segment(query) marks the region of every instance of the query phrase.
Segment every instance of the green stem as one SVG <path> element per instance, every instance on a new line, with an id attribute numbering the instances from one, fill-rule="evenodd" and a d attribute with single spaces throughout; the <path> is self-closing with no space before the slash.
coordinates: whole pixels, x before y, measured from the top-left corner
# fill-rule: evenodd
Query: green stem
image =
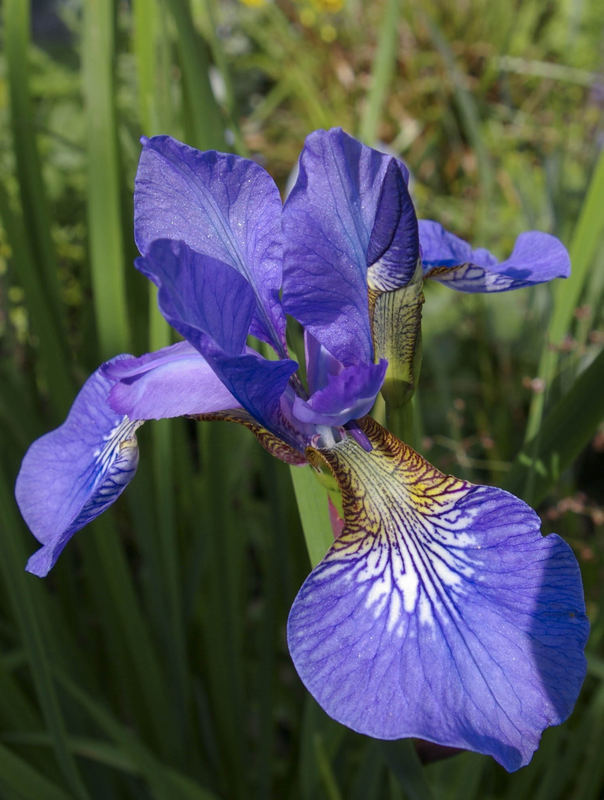
<path id="1" fill-rule="evenodd" d="M 394 407 L 386 402 L 386 426 L 390 432 L 410 446 L 415 448 L 415 442 L 416 438 L 415 434 L 413 405 L 411 401 L 399 407 Z"/>
<path id="2" fill-rule="evenodd" d="M 291 466 L 290 472 L 310 560 L 312 568 L 319 563 L 334 540 L 329 516 L 327 492 L 320 484 L 315 477 L 310 466 Z"/>

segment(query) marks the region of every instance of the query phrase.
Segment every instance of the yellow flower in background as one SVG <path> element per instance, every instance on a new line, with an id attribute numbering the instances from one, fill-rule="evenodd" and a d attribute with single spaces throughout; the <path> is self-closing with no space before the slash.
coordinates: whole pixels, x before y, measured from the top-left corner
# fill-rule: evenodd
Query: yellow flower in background
<path id="1" fill-rule="evenodd" d="M 300 22 L 307 28 L 316 27 L 321 38 L 324 42 L 329 43 L 333 42 L 338 36 L 338 32 L 336 26 L 330 21 L 325 20 L 325 16 L 336 14 L 344 8 L 344 0 L 310 0 L 310 2 L 298 2 L 299 9 L 298 14 Z"/>
<path id="2" fill-rule="evenodd" d="M 316 12 L 323 14 L 334 14 L 340 11 L 344 6 L 344 0 L 310 0 L 310 6 L 296 1 L 295 5 L 304 5 L 299 14 L 304 25 L 313 25 L 316 20 Z M 240 0 L 240 2 L 249 7 L 261 7 L 267 4 L 267 0 Z"/>
<path id="3" fill-rule="evenodd" d="M 328 43 L 333 42 L 337 37 L 337 30 L 333 25 L 328 23 L 321 26 L 319 30 L 322 40 Z"/>
<path id="4" fill-rule="evenodd" d="M 317 20 L 317 16 L 314 10 L 310 7 L 306 6 L 299 10 L 299 18 L 301 23 L 306 27 L 313 27 Z"/>
<path id="5" fill-rule="evenodd" d="M 311 0 L 312 6 L 319 12 L 335 14 L 343 8 L 344 4 L 344 0 Z"/>

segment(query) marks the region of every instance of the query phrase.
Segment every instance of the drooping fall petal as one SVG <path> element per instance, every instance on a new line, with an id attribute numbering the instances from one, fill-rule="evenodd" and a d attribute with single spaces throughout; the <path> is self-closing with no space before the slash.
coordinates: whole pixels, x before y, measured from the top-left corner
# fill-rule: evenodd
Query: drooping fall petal
<path id="1" fill-rule="evenodd" d="M 500 262 L 485 248 L 474 249 L 466 242 L 445 230 L 439 223 L 427 220 L 419 220 L 420 247 L 425 278 L 435 280 L 459 291 L 474 293 L 507 291 L 527 287 L 557 278 L 566 278 L 570 273 L 570 260 L 567 251 L 558 239 L 546 233 L 536 231 L 526 232 L 519 235 L 509 258 Z"/>
<path id="2" fill-rule="evenodd" d="M 561 723 L 570 713 L 585 674 L 584 647 L 587 629 L 579 570 L 570 548 L 557 535 L 541 536 L 539 518 L 526 504 L 503 490 L 471 484 L 443 474 L 369 418 L 360 422 L 374 449 L 367 453 L 350 437 L 328 450 L 310 451 L 310 459 L 330 468 L 342 489 L 345 528 L 302 587 L 289 615 L 288 638 L 291 655 L 303 682 L 329 715 L 357 731 L 382 739 L 416 737 L 492 755 L 510 771 L 528 763 L 545 727 Z"/>
<path id="3" fill-rule="evenodd" d="M 15 488 L 16 498 L 23 516 L 33 534 L 44 545 L 28 561 L 27 570 L 41 577 L 48 573 L 72 535 L 97 516 L 116 500 L 134 475 L 138 464 L 138 449 L 135 433 L 141 423 L 113 411 L 106 400 L 113 384 L 99 369 L 89 377 L 76 398 L 65 422 L 58 428 L 44 435 L 32 444 L 24 457 Z M 118 363 L 125 356 L 118 356 L 109 363 Z"/>
<path id="4" fill-rule="evenodd" d="M 29 559 L 27 570 L 41 577 L 47 574 L 72 536 L 113 504 L 134 476 L 138 463 L 136 432 L 144 420 L 214 412 L 239 406 L 236 399 L 230 394 L 198 352 L 185 341 L 142 356 L 120 355 L 105 363 L 90 376 L 77 396 L 64 423 L 34 442 L 24 457 L 15 487 L 16 498 L 23 516 L 34 535 L 44 546 Z"/>

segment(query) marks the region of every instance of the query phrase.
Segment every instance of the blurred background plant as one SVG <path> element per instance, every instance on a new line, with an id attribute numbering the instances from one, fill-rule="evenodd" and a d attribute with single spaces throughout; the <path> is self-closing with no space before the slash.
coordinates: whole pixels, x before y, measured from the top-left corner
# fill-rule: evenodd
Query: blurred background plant
<path id="1" fill-rule="evenodd" d="M 4 0 L 0 70 L 0 552 L 2 605 L 0 615 L 0 796 L 27 800 L 78 798 L 363 798 L 509 798 L 597 800 L 604 790 L 603 526 L 602 331 L 604 192 L 604 6 L 596 0 L 527 0 L 519 2 L 392 0 L 162 0 Z M 116 352 L 143 353 L 172 341 L 146 280 L 133 270 L 132 191 L 141 135 L 168 133 L 200 148 L 230 149 L 261 161 L 283 190 L 307 132 L 335 124 L 404 158 L 410 168 L 418 213 L 503 256 L 523 228 L 555 232 L 571 249 L 574 276 L 569 281 L 495 297 L 467 296 L 429 285 L 424 315 L 424 366 L 416 407 L 418 447 L 438 467 L 469 479 L 510 487 L 541 510 L 545 533 L 555 529 L 571 543 L 582 566 L 592 630 L 587 681 L 573 717 L 561 728 L 547 730 L 532 765 L 511 776 L 486 757 L 466 753 L 422 767 L 401 750 L 356 735 L 326 718 L 302 688 L 287 654 L 284 631 L 289 606 L 309 567 L 288 469 L 273 460 L 238 426 L 161 422 L 142 430 L 140 474 L 112 512 L 80 534 L 44 583 L 22 571 L 34 546 L 11 497 L 21 456 L 32 439 L 61 422 L 86 374 Z"/>

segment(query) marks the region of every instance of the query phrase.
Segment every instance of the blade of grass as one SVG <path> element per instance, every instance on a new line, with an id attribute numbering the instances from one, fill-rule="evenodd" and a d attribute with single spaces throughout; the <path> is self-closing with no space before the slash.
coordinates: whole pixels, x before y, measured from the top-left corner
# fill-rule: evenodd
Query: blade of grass
<path id="1" fill-rule="evenodd" d="M 434 21 L 425 13 L 421 11 L 421 17 L 426 25 L 431 37 L 445 64 L 447 73 L 452 81 L 455 104 L 466 136 L 474 151 L 478 162 L 478 175 L 481 186 L 483 203 L 481 207 L 488 209 L 494 186 L 494 171 L 491 157 L 482 135 L 480 116 L 473 94 L 467 88 L 465 78 L 458 66 L 455 58 L 446 38 Z M 479 225 L 484 224 L 485 214 L 480 214 L 476 221 Z"/>
<path id="2" fill-rule="evenodd" d="M 559 361 L 559 348 L 570 331 L 574 311 L 579 301 L 583 287 L 604 231 L 604 215 L 602 211 L 604 200 L 604 150 L 598 158 L 572 239 L 569 251 L 572 268 L 570 278 L 557 282 L 554 289 L 554 304 L 548 328 L 547 340 L 542 353 L 538 370 L 538 376 L 544 383 L 547 390 L 555 376 Z M 534 439 L 540 427 L 548 391 L 533 395 L 526 429 L 525 442 Z"/>
<path id="3" fill-rule="evenodd" d="M 331 127 L 333 114 L 326 108 L 323 96 L 316 84 L 313 51 L 308 52 L 300 41 L 299 34 L 292 26 L 288 18 L 277 4 L 271 3 L 265 5 L 263 23 L 249 29 L 249 34 L 258 45 L 259 49 L 267 55 L 264 61 L 266 71 L 276 82 L 283 74 L 282 64 L 287 60 L 288 68 L 287 73 L 291 94 L 304 104 L 308 123 L 311 129 Z M 296 55 L 292 59 L 292 51 Z"/>
<path id="4" fill-rule="evenodd" d="M 115 84 L 113 72 L 115 55 L 114 44 L 115 0 L 91 0 L 84 5 L 82 56 L 82 79 L 87 124 L 88 170 L 87 200 L 90 262 L 94 294 L 93 298 L 101 359 L 106 359 L 128 348 L 130 337 L 124 274 L 124 256 L 121 221 L 120 176 L 121 172 L 117 140 L 117 122 L 115 110 Z"/>
<path id="5" fill-rule="evenodd" d="M 4 727 L 12 728 L 25 727 L 35 728 L 41 725 L 40 718 L 29 696 L 23 690 L 5 665 L 6 655 L 0 663 L 0 717 Z"/>
<path id="6" fill-rule="evenodd" d="M 324 792 L 324 797 L 328 800 L 342 800 L 342 794 L 341 794 L 328 756 L 324 748 L 322 740 L 319 734 L 315 734 L 313 738 L 314 750 L 314 754 L 323 786 Z"/>
<path id="7" fill-rule="evenodd" d="M 604 383 L 604 352 L 603 350 L 579 376 L 569 392 L 563 396 L 544 419 L 535 440 L 528 441 L 518 456 L 508 478 L 510 491 L 523 494 L 528 503 L 538 504 L 561 474 L 572 462 L 595 433 L 604 416 L 604 395 L 601 390 Z"/>
<path id="8" fill-rule="evenodd" d="M 385 774 L 385 770 L 382 760 L 379 756 L 378 741 L 374 740 L 367 743 L 362 754 L 362 760 L 355 775 L 352 791 L 351 800 L 379 800 L 383 796 L 381 791 Z"/>
<path id="9" fill-rule="evenodd" d="M 370 85 L 359 127 L 359 135 L 361 139 L 369 144 L 374 144 L 377 138 L 381 116 L 393 75 L 397 57 L 398 25 L 401 4 L 402 0 L 387 0 L 376 46 Z"/>
<path id="10" fill-rule="evenodd" d="M 64 689 L 95 723 L 115 744 L 119 752 L 124 754 L 127 762 L 133 762 L 148 786 L 156 800 L 216 800 L 216 796 L 210 791 L 194 783 L 191 779 L 158 760 L 140 741 L 132 730 L 118 721 L 97 701 L 77 686 L 65 674 L 57 673 L 57 679 Z"/>
<path id="11" fill-rule="evenodd" d="M 62 789 L 39 772 L 23 759 L 13 753 L 5 745 L 0 744 L 0 790 L 3 786 L 11 795 L 0 792 L 4 797 L 21 798 L 25 800 L 63 800 L 70 800 L 71 795 Z"/>
<path id="12" fill-rule="evenodd" d="M 179 732 L 182 743 L 180 749 L 184 756 L 185 742 L 191 743 L 191 734 L 187 735 L 187 720 L 192 704 L 184 626 L 183 598 L 181 588 L 183 584 L 175 516 L 173 488 L 173 439 L 171 425 L 163 423 L 154 425 L 151 430 L 152 440 L 153 475 L 152 494 L 154 501 L 155 524 L 151 528 L 157 532 L 153 542 L 153 558 L 149 559 L 153 592 L 162 596 L 161 616 L 157 621 L 170 663 L 170 684 L 179 721 Z M 170 110 L 169 96 L 163 91 L 166 55 L 169 45 L 166 28 L 162 23 L 164 9 L 154 0 L 136 0 L 134 7 L 135 38 L 134 45 L 139 85 L 140 115 L 145 132 L 153 133 L 168 129 Z M 171 329 L 157 309 L 156 287 L 149 283 L 149 349 L 153 351 L 169 345 L 171 341 Z"/>
<path id="13" fill-rule="evenodd" d="M 166 12 L 157 0 L 133 0 L 133 47 L 137 70 L 139 110 L 142 132 L 147 136 L 165 133 L 169 130 L 174 134 L 176 110 L 170 96 L 170 52 L 172 44 L 166 24 Z"/>
<path id="14" fill-rule="evenodd" d="M 472 753 L 473 763 L 461 762 L 461 769 L 457 770 L 458 779 L 456 787 L 457 791 L 451 793 L 452 797 L 451 800 L 481 800 L 482 796 L 481 788 L 483 775 L 491 765 L 490 760 L 485 757 L 477 757 Z"/>
<path id="15" fill-rule="evenodd" d="M 601 744 L 604 736 L 604 687 L 602 684 L 591 700 L 589 714 L 591 721 L 591 729 L 588 736 L 584 740 L 584 751 L 585 757 L 578 774 L 574 796 L 579 800 L 597 800 L 602 797 L 602 790 L 604 783 L 604 760 L 602 756 Z"/>
<path id="16" fill-rule="evenodd" d="M 287 557 L 285 551 L 286 545 L 283 539 L 283 531 L 288 530 L 287 506 L 291 490 L 287 473 L 277 461 L 266 453 L 255 450 L 258 455 L 260 470 L 268 503 L 268 524 L 264 525 L 262 545 L 259 549 L 262 571 L 261 581 L 263 586 L 262 599 L 263 604 L 258 638 L 257 657 L 258 667 L 254 695 L 259 707 L 257 762 L 258 785 L 257 796 L 261 798 L 269 798 L 274 795 L 270 788 L 275 765 L 275 739 L 274 712 L 278 641 L 281 634 L 282 609 L 279 603 L 279 585 L 282 578 Z"/>
<path id="17" fill-rule="evenodd" d="M 222 778 L 227 790 L 223 792 L 233 798 L 247 798 L 246 777 L 248 773 L 249 755 L 246 732 L 242 725 L 242 710 L 246 705 L 243 647 L 244 643 L 243 630 L 245 583 L 244 560 L 246 537 L 236 516 L 236 492 L 238 488 L 232 463 L 241 449 L 242 436 L 247 437 L 249 433 L 235 424 L 201 424 L 198 429 L 202 444 L 201 450 L 203 462 L 203 513 L 201 517 L 202 531 L 197 532 L 204 537 L 204 558 L 202 582 L 198 594 L 204 650 L 212 656 L 204 660 L 207 671 L 208 686 L 221 762 Z"/>
<path id="18" fill-rule="evenodd" d="M 117 747 L 104 741 L 85 737 L 77 737 L 71 736 L 68 740 L 69 746 L 72 753 L 109 767 L 136 775 L 140 774 L 140 769 L 136 761 L 125 752 Z M 23 744 L 43 748 L 52 748 L 52 742 L 48 732 L 30 732 L 12 731 L 3 735 L 5 742 L 12 744 Z"/>
<path id="19" fill-rule="evenodd" d="M 206 44 L 196 30 L 192 17 L 188 0 L 164 0 L 166 8 L 172 16 L 178 33 L 177 44 L 184 82 L 186 105 L 190 127 L 187 133 L 187 142 L 203 150 L 208 149 L 227 150 L 224 134 L 224 124 L 220 110 L 212 92 L 209 77 L 209 62 Z"/>
<path id="20" fill-rule="evenodd" d="M 588 344 L 590 336 L 601 321 L 601 311 L 604 306 L 604 251 L 598 248 L 588 277 L 585 282 L 584 297 L 586 302 L 581 309 L 581 313 L 577 315 L 578 319 L 574 337 L 576 344 L 576 352 L 582 353 Z"/>
<path id="21" fill-rule="evenodd" d="M 553 735 L 547 735 L 539 746 L 545 751 L 546 759 L 540 758 L 537 766 L 541 768 L 541 774 L 535 784 L 534 789 L 526 791 L 525 796 L 531 800 L 556 800 L 568 797 L 569 784 L 573 779 L 579 765 L 575 749 L 568 746 L 568 741 L 556 731 Z M 515 792 L 510 800 L 516 800 L 519 794 Z M 582 723 L 589 722 L 587 717 Z"/>
<path id="22" fill-rule="evenodd" d="M 299 792 L 302 800 L 311 800 L 318 796 L 326 796 L 326 792 L 339 793 L 331 765 L 347 733 L 345 729 L 326 715 L 311 696 L 306 694 L 300 734 L 300 748 L 298 756 L 299 784 Z"/>
<path id="23" fill-rule="evenodd" d="M 13 212 L 8 193 L 3 185 L 0 197 L 0 213 L 3 217 L 16 273 L 25 291 L 32 330 L 37 334 L 40 345 L 39 367 L 48 387 L 50 405 L 57 419 L 68 405 L 71 392 L 71 383 L 61 320 L 58 279 L 51 232 L 51 226 L 34 129 L 34 120 L 29 91 L 28 57 L 30 50 L 30 3 L 17 0 L 7 0 L 4 6 L 4 38 L 9 84 L 13 141 L 22 211 L 22 215 Z"/>
<path id="24" fill-rule="evenodd" d="M 57 325 L 48 300 L 49 296 L 47 281 L 41 279 L 35 263 L 35 258 L 30 245 L 30 238 L 26 234 L 26 225 L 20 215 L 13 212 L 7 192 L 0 181 L 0 217 L 3 219 L 7 237 L 12 252 L 11 267 L 24 291 L 31 329 L 37 336 L 39 352 L 39 357 L 36 364 L 48 388 L 49 403 L 55 419 L 59 419 L 69 406 L 73 397 L 73 386 L 69 374 L 61 330 Z"/>
<path id="25" fill-rule="evenodd" d="M 388 772 L 388 785 L 389 791 L 388 800 L 407 800 L 407 798 L 405 797 L 396 777 L 393 772 Z"/>
<path id="26" fill-rule="evenodd" d="M 30 391 L 31 385 L 31 375 L 25 375 L 23 370 L 19 369 L 19 365 L 6 362 L 0 365 L 0 384 L 2 388 L 0 395 L 0 423 L 4 428 L 5 439 L 2 444 L 5 453 L 11 451 L 13 447 L 17 448 L 19 454 L 24 453 L 30 443 L 40 431 L 40 423 L 36 418 L 37 406 Z"/>
<path id="27" fill-rule="evenodd" d="M 597 656 L 592 653 L 587 655 L 588 661 L 588 673 L 600 679 L 599 680 L 604 682 L 604 659 Z"/>
<path id="28" fill-rule="evenodd" d="M 83 784 L 76 764 L 68 748 L 64 718 L 51 675 L 51 668 L 32 597 L 28 590 L 27 581 L 36 580 L 24 574 L 22 561 L 16 545 L 15 532 L 21 528 L 15 517 L 12 500 L 4 475 L 3 468 L 0 467 L 0 520 L 3 533 L 0 537 L 1 570 L 24 643 L 31 673 L 40 707 L 53 741 L 54 751 L 57 762 L 74 796 L 83 800 L 88 800 L 89 796 Z"/>
<path id="29" fill-rule="evenodd" d="M 35 118 L 30 100 L 28 60 L 30 52 L 30 3 L 23 0 L 7 0 L 4 4 L 4 32 L 3 41 L 5 49 L 9 82 L 13 144 L 16 160 L 23 211 L 35 256 L 35 261 L 39 279 L 45 286 L 49 311 L 56 327 L 60 330 L 61 319 L 57 271 L 51 234 L 51 226 L 41 168 L 35 136 L 34 122 Z"/>
<path id="30" fill-rule="evenodd" d="M 421 763 L 411 740 L 397 740 L 393 741 L 380 741 L 380 749 L 383 757 L 390 769 L 394 774 L 410 800 L 432 800 L 433 796 L 424 774 Z"/>
<path id="31" fill-rule="evenodd" d="M 135 704 L 137 718 L 160 753 L 175 758 L 179 750 L 176 715 L 167 692 L 163 664 L 154 645 L 147 616 L 137 595 L 130 570 L 120 541 L 115 531 L 115 514 L 106 514 L 94 522 L 93 535 L 88 538 L 82 551 L 86 570 L 86 579 L 93 592 L 106 639 L 105 651 L 118 653 L 121 657 L 109 668 L 117 670 L 130 702 Z"/>
<path id="32" fill-rule="evenodd" d="M 228 126 L 233 135 L 235 149 L 238 154 L 245 157 L 249 156 L 249 152 L 242 135 L 239 122 L 240 115 L 232 80 L 228 57 L 223 48 L 222 39 L 218 34 L 216 0 L 203 0 L 202 7 L 204 11 L 205 23 L 203 27 L 203 34 L 209 45 L 213 59 L 220 74 L 224 87 L 224 105 L 228 120 Z"/>

